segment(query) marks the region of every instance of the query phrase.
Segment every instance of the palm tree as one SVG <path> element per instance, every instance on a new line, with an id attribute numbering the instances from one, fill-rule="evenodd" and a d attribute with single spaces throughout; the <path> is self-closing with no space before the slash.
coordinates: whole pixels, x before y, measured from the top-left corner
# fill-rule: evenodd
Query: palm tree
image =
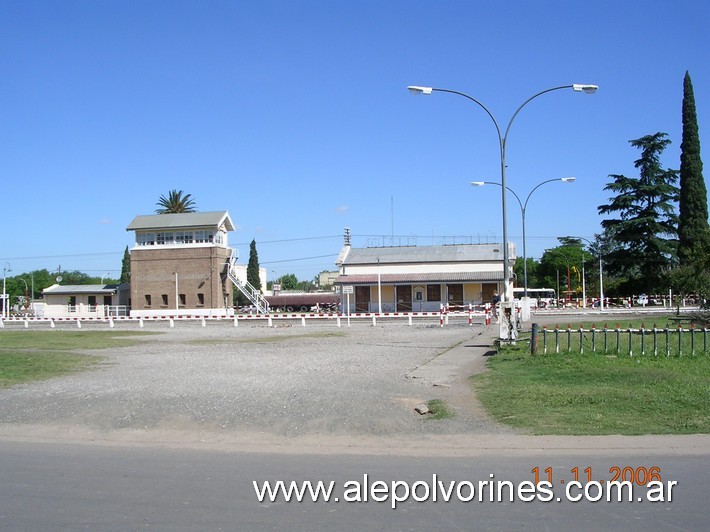
<path id="1" fill-rule="evenodd" d="M 156 203 L 160 208 L 155 211 L 158 214 L 181 213 L 190 213 L 195 212 L 196 208 L 195 201 L 191 198 L 191 194 L 184 194 L 182 190 L 171 190 L 166 197 L 162 195 L 157 203 Z"/>

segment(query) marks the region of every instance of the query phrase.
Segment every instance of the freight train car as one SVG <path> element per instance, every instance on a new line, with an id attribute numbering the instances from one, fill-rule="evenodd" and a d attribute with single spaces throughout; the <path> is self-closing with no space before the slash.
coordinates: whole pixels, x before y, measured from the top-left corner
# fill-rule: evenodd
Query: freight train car
<path id="1" fill-rule="evenodd" d="M 264 296 L 267 301 L 272 312 L 291 312 L 298 311 L 302 312 L 313 311 L 338 311 L 340 307 L 340 295 L 334 292 L 312 292 L 310 293 L 293 293 Z"/>

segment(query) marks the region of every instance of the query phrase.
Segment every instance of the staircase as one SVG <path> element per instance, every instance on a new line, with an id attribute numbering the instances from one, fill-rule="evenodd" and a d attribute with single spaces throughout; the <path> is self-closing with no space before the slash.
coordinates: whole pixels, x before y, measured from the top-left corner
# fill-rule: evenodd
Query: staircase
<path id="1" fill-rule="evenodd" d="M 247 281 L 241 282 L 236 274 L 235 267 L 237 256 L 234 250 L 230 259 L 227 273 L 229 278 L 232 282 L 252 303 L 256 307 L 259 314 L 269 314 L 269 305 L 266 299 L 261 294 L 259 290 L 255 288 Z"/>

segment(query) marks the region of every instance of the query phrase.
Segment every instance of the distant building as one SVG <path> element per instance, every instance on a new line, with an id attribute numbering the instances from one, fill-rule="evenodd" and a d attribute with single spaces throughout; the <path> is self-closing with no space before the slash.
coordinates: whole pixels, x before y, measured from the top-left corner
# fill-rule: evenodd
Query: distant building
<path id="1" fill-rule="evenodd" d="M 335 281 L 336 287 L 353 286 L 350 298 L 351 312 L 378 312 L 380 305 L 383 312 L 428 312 L 437 311 L 441 305 L 464 306 L 470 304 L 479 305 L 491 301 L 495 292 L 501 293 L 503 282 L 503 250 L 501 244 L 486 244 L 396 247 L 351 248 L 348 232 L 337 263 L 340 274 Z M 510 244 L 509 263 L 511 268 L 516 259 L 514 245 Z M 508 291 L 512 291 L 512 283 Z"/>
<path id="2" fill-rule="evenodd" d="M 340 274 L 339 271 L 324 271 L 319 273 L 318 278 L 318 287 L 326 287 L 334 285 L 336 280 Z"/>
<path id="3" fill-rule="evenodd" d="M 228 275 L 233 250 L 228 245 L 228 233 L 236 229 L 227 211 L 147 215 L 138 216 L 128 225 L 127 231 L 135 231 L 135 244 L 130 251 L 131 277 L 130 303 L 132 316 L 142 316 L 198 313 L 213 315 L 226 315 L 232 307 L 232 284 Z"/>
<path id="4" fill-rule="evenodd" d="M 99 318 L 126 315 L 127 307 L 119 305 L 118 296 L 121 287 L 114 284 L 102 285 L 65 285 L 55 284 L 42 291 L 43 301 L 33 303 L 35 314 L 39 317 L 88 317 Z"/>

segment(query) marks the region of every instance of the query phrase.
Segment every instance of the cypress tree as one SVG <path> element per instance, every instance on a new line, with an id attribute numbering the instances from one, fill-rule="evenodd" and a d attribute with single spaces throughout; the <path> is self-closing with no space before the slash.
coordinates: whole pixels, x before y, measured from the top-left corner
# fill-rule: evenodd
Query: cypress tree
<path id="1" fill-rule="evenodd" d="M 678 235 L 679 240 L 678 255 L 681 266 L 688 266 L 710 243 L 710 229 L 708 225 L 707 191 L 702 172 L 703 168 L 700 152 L 700 144 L 695 102 L 693 88 L 690 76 L 687 71 L 684 80 L 684 92 L 682 108 L 682 140 L 681 147 L 680 180 Z"/>
<path id="2" fill-rule="evenodd" d="M 250 242 L 250 249 L 249 258 L 247 266 L 247 282 L 257 289 L 261 291 L 261 281 L 259 273 L 259 265 L 255 239 Z"/>
<path id="3" fill-rule="evenodd" d="M 120 284 L 126 283 L 130 281 L 130 254 L 127 246 L 126 246 L 123 257 L 122 262 L 122 266 L 120 280 Z"/>

